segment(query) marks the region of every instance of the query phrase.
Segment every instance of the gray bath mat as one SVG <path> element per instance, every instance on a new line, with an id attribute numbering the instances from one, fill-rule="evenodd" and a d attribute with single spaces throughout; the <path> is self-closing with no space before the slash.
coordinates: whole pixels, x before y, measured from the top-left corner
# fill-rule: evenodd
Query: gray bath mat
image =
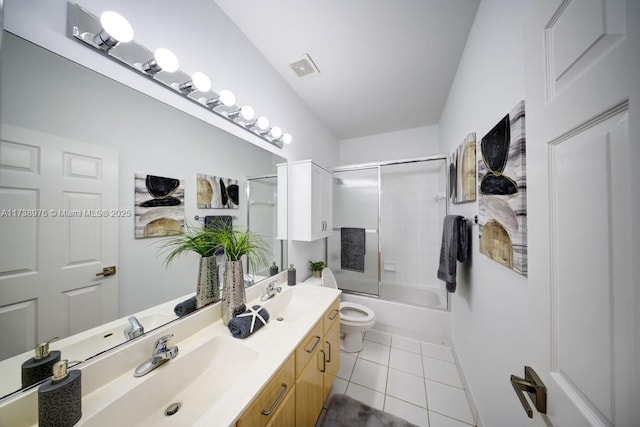
<path id="1" fill-rule="evenodd" d="M 414 427 L 416 426 L 403 419 L 391 414 L 371 407 L 344 394 L 334 394 L 329 405 L 326 413 L 321 425 L 321 427 Z"/>

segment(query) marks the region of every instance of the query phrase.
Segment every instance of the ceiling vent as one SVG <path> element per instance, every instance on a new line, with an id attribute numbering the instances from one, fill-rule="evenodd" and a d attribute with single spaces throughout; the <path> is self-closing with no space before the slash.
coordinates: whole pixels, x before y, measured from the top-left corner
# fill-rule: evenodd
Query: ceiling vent
<path id="1" fill-rule="evenodd" d="M 318 69 L 311 58 L 308 54 L 304 54 L 301 58 L 293 62 L 289 65 L 296 75 L 296 76 L 300 78 L 305 77 L 316 74 L 320 74 Z"/>

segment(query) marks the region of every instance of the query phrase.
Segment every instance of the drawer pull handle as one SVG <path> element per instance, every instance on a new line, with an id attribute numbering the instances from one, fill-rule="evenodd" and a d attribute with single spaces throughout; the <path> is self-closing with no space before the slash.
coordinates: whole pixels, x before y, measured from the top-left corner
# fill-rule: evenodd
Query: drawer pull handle
<path id="1" fill-rule="evenodd" d="M 308 353 L 313 353 L 313 351 L 314 351 L 321 340 L 321 337 L 319 336 L 314 336 L 313 338 L 317 339 L 316 340 L 314 344 L 311 349 L 308 349 L 308 347 L 305 351 Z"/>
<path id="2" fill-rule="evenodd" d="M 326 359 L 324 360 L 328 363 L 331 363 L 331 352 L 332 354 L 331 346 L 331 342 L 327 341 L 325 341 L 328 346 L 328 359 Z"/>
<path id="3" fill-rule="evenodd" d="M 330 318 L 328 319 L 333 321 L 337 316 L 339 312 L 339 310 L 335 309 L 334 309 L 329 317 Z"/>
<path id="4" fill-rule="evenodd" d="M 326 370 L 326 354 L 324 350 L 322 349 L 318 352 L 323 354 L 322 355 L 323 366 L 320 370 L 323 374 Z"/>
<path id="5" fill-rule="evenodd" d="M 286 383 L 282 383 L 281 385 L 282 389 L 278 396 L 269 409 L 266 410 L 261 412 L 263 416 L 269 416 L 277 407 L 286 393 L 288 389 L 288 385 Z"/>

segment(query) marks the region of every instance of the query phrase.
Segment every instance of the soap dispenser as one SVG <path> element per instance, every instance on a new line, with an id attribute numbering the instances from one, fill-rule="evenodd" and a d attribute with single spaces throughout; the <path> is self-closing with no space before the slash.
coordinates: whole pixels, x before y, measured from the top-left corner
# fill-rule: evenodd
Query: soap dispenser
<path id="1" fill-rule="evenodd" d="M 295 286 L 296 284 L 296 270 L 294 266 L 294 264 L 290 264 L 290 266 L 287 272 L 288 285 L 291 286 Z"/>
<path id="2" fill-rule="evenodd" d="M 75 370 L 68 371 L 68 360 L 62 360 L 53 364 L 53 377 L 38 388 L 38 423 L 39 427 L 64 427 L 76 425 L 82 416 L 81 370 Z"/>
<path id="3" fill-rule="evenodd" d="M 274 276 L 274 275 L 278 274 L 279 270 L 279 268 L 274 260 L 273 263 L 270 267 L 270 276 Z"/>
<path id="4" fill-rule="evenodd" d="M 48 341 L 37 345 L 35 349 L 35 356 L 22 364 L 22 387 L 25 388 L 42 380 L 51 376 L 53 365 L 61 359 L 61 351 L 49 351 L 49 344 L 53 341 L 59 339 L 57 336 Z"/>

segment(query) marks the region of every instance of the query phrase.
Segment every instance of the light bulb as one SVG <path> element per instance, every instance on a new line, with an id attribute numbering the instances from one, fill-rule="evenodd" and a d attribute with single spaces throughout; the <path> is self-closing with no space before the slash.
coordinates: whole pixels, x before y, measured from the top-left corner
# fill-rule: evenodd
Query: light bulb
<path id="1" fill-rule="evenodd" d="M 205 92 L 209 91 L 211 88 L 211 82 L 207 75 L 201 72 L 195 72 L 192 76 L 192 81 L 194 86 L 198 91 Z"/>
<path id="2" fill-rule="evenodd" d="M 104 11 L 100 17 L 100 21 L 102 29 L 93 39 L 94 43 L 104 50 L 108 50 L 115 46 L 120 42 L 126 43 L 132 41 L 134 33 L 132 28 L 128 21 L 121 15 L 112 11 Z"/>
<path id="3" fill-rule="evenodd" d="M 161 69 L 163 71 L 170 73 L 177 71 L 179 67 L 179 62 L 176 56 L 169 49 L 163 48 L 158 48 L 154 54 L 154 58 L 157 64 Z"/>
<path id="4" fill-rule="evenodd" d="M 192 75 L 192 79 L 190 81 L 183 83 L 178 86 L 179 91 L 185 94 L 191 93 L 196 90 L 203 92 L 209 91 L 211 87 L 211 81 L 204 73 L 196 72 Z"/>
<path id="5" fill-rule="evenodd" d="M 282 135 L 282 130 L 281 128 L 277 126 L 273 126 L 270 131 L 271 136 L 276 139 L 280 138 Z"/>
<path id="6" fill-rule="evenodd" d="M 234 94 L 229 90 L 223 90 L 220 92 L 219 99 L 220 103 L 224 105 L 229 107 L 234 105 L 236 101 L 236 98 Z"/>
<path id="7" fill-rule="evenodd" d="M 286 133 L 282 136 L 282 140 L 284 144 L 290 144 L 292 141 L 292 136 L 290 134 Z"/>
<path id="8" fill-rule="evenodd" d="M 252 120 L 253 119 L 255 115 L 255 111 L 254 110 L 251 106 L 247 105 L 246 105 L 242 107 L 241 107 L 239 113 L 240 111 L 240 116 L 246 121 Z"/>
<path id="9" fill-rule="evenodd" d="M 154 53 L 154 58 L 143 64 L 141 68 L 145 72 L 149 74 L 155 74 L 161 71 L 164 71 L 170 73 L 177 71 L 179 66 L 179 62 L 177 58 L 169 49 L 163 48 L 159 48 Z"/>
<path id="10" fill-rule="evenodd" d="M 268 129 L 269 125 L 269 120 L 264 116 L 262 116 L 257 119 L 256 124 L 259 129 L 264 130 Z"/>

